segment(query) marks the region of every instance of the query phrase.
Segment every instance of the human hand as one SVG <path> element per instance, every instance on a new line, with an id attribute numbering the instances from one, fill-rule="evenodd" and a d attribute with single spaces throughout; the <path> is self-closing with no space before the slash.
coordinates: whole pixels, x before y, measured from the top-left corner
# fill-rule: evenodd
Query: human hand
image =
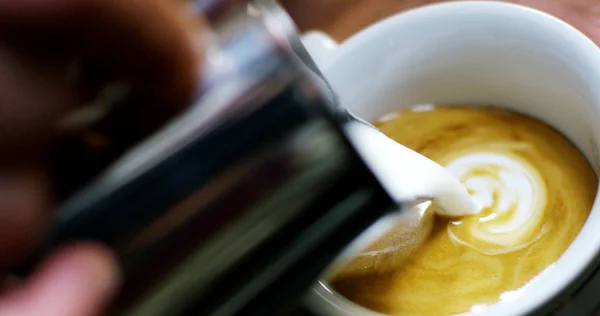
<path id="1" fill-rule="evenodd" d="M 106 128 L 115 135 L 138 135 L 140 130 L 154 127 L 187 103 L 195 87 L 200 53 L 192 45 L 191 26 L 199 26 L 203 22 L 185 15 L 181 2 L 161 0 L 0 0 L 0 120 L 0 256 L 0 267 L 7 268 L 23 261 L 43 236 L 49 213 L 57 201 L 49 162 L 58 140 L 65 131 L 57 127 L 65 115 L 92 100 L 103 87 L 114 82 L 125 83 L 130 87 L 127 114 L 117 119 L 116 129 Z M 109 251 L 96 244 L 80 243 L 68 246 L 54 254 L 27 280 L 19 280 L 0 274 L 0 315 L 40 315 L 77 316 L 98 314 L 119 283 L 117 265 Z M 77 177 L 80 162 L 58 157 L 68 169 L 61 177 Z"/>

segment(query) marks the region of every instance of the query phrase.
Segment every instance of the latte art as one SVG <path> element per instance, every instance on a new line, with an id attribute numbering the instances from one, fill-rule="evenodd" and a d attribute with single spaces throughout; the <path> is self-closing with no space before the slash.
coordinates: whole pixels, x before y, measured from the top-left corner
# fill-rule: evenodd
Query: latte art
<path id="1" fill-rule="evenodd" d="M 476 204 L 477 214 L 454 218 L 451 212 L 428 217 L 418 238 L 408 238 L 403 229 L 416 223 L 403 223 L 395 229 L 400 233 L 389 234 L 378 242 L 382 249 L 393 249 L 401 258 L 398 265 L 391 267 L 385 262 L 378 262 L 378 266 L 386 269 L 363 269 L 358 273 L 363 261 L 354 260 L 347 269 L 331 276 L 328 281 L 332 288 L 345 297 L 367 308 L 389 315 L 454 315 L 470 312 L 480 313 L 488 306 L 502 300 L 510 300 L 518 296 L 520 289 L 553 264 L 569 246 L 583 225 L 593 205 L 599 181 L 586 159 L 569 140 L 551 127 L 531 117 L 499 109 L 482 107 L 446 107 L 428 106 L 399 111 L 374 122 L 375 126 L 395 141 L 425 156 L 443 166 L 463 184 Z"/>
<path id="2" fill-rule="evenodd" d="M 510 252 L 521 249 L 541 236 L 546 203 L 546 188 L 543 178 L 535 167 L 522 158 L 508 152 L 476 152 L 460 156 L 446 165 L 446 169 L 455 175 L 466 187 L 478 209 L 478 214 L 454 221 L 448 226 L 448 233 L 454 242 L 473 248 L 486 254 L 494 254 Z"/>

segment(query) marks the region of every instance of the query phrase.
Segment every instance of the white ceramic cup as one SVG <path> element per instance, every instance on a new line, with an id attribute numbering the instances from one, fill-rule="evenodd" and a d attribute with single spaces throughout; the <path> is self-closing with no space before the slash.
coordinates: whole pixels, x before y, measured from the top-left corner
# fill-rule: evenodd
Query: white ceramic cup
<path id="1" fill-rule="evenodd" d="M 525 7 L 504 3 L 478 2 L 454 2 L 427 6 L 393 16 L 371 26 L 339 45 L 322 33 L 312 32 L 305 35 L 303 41 L 344 105 L 361 118 L 373 120 L 400 108 L 418 104 L 493 105 L 531 115 L 553 126 L 565 135 L 582 151 L 597 173 L 600 160 L 598 153 L 600 142 L 600 51 L 596 45 L 573 27 L 547 14 Z M 600 249 L 600 204 L 596 198 L 592 212 L 579 234 L 561 258 L 526 286 L 485 310 L 470 312 L 488 315 L 520 315 L 527 314 L 547 303 L 569 285 L 589 266 Z M 379 315 L 358 306 L 336 293 L 323 282 L 318 282 L 308 295 L 305 301 L 309 309 L 318 315 Z"/>

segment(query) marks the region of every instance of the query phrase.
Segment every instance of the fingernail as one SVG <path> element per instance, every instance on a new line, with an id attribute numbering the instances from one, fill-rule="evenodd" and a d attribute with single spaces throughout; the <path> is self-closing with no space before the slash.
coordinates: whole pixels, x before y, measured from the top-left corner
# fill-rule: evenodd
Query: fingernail
<path id="1" fill-rule="evenodd" d="M 120 283 L 119 267 L 111 251 L 101 245 L 93 243 L 82 243 L 72 244 L 60 250 L 58 255 L 68 259 L 61 269 L 68 278 L 70 286 L 81 286 L 83 283 L 86 289 L 104 297 L 109 297 L 114 294 Z M 78 285 L 73 285 L 74 280 Z"/>
<path id="2" fill-rule="evenodd" d="M 94 280 L 89 280 L 95 284 L 96 284 L 98 290 L 101 290 L 105 295 L 112 296 L 115 292 L 121 283 L 120 270 L 117 262 L 111 251 L 101 245 L 93 244 L 86 244 L 87 250 L 91 254 L 86 259 L 86 265 L 93 271 L 88 275 Z"/>

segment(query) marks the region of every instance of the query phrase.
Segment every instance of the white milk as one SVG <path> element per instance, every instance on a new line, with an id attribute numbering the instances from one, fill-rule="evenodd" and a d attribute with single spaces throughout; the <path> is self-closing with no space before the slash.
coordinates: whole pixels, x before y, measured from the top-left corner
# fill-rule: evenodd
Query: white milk
<path id="1" fill-rule="evenodd" d="M 476 213 L 480 210 L 473 202 L 467 191 L 454 175 L 433 161 L 422 155 L 397 143 L 382 133 L 366 125 L 356 122 L 350 122 L 345 128 L 346 134 L 367 164 L 391 197 L 400 204 L 420 199 L 431 199 L 435 206 L 436 214 L 447 216 L 462 216 Z"/>

